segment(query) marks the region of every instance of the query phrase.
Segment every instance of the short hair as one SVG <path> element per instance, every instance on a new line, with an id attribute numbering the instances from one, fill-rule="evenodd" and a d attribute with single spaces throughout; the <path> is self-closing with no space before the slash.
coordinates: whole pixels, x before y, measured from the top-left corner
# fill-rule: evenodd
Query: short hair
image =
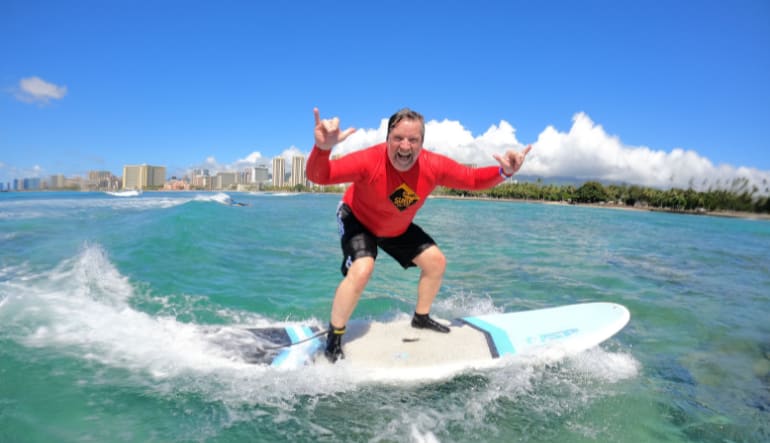
<path id="1" fill-rule="evenodd" d="M 408 108 L 403 108 L 391 116 L 388 123 L 388 127 L 386 136 L 386 140 L 388 138 L 392 128 L 393 128 L 399 123 L 403 120 L 415 120 L 420 122 L 421 126 L 421 131 L 422 141 L 424 141 L 425 135 L 425 130 L 424 117 L 419 113 Z"/>

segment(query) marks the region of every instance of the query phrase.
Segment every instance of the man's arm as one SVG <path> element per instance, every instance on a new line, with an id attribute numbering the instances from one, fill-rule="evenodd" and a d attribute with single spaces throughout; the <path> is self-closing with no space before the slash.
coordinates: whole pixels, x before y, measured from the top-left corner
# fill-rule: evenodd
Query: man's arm
<path id="1" fill-rule="evenodd" d="M 531 151 L 531 145 L 521 152 L 510 150 L 501 155 L 495 154 L 494 158 L 499 162 L 500 166 L 473 168 L 463 165 L 447 157 L 438 155 L 441 163 L 438 167 L 440 172 L 438 184 L 456 189 L 471 190 L 479 190 L 491 188 L 499 184 L 519 170 L 523 164 L 526 156 Z"/>
<path id="2" fill-rule="evenodd" d="M 335 117 L 327 120 L 321 120 L 318 108 L 314 108 L 314 114 L 315 122 L 314 131 L 315 145 L 308 159 L 306 167 L 306 173 L 309 180 L 315 183 L 324 185 L 329 184 L 339 183 L 346 178 L 342 177 L 335 178 L 332 173 L 330 159 L 331 149 L 337 144 L 343 141 L 350 135 L 355 132 L 355 128 L 349 128 L 344 131 L 340 131 L 339 126 L 339 118 Z"/>
<path id="3" fill-rule="evenodd" d="M 499 174 L 499 167 L 494 166 L 475 168 L 463 165 L 447 157 L 443 157 L 440 167 L 441 171 L 439 175 L 438 185 L 456 189 L 475 191 L 494 187 L 505 179 Z"/>
<path id="4" fill-rule="evenodd" d="M 371 149 L 364 149 L 347 154 L 340 158 L 334 160 L 330 159 L 330 151 L 315 146 L 311 152 L 306 165 L 306 173 L 309 180 L 315 183 L 324 185 L 354 182 L 362 179 L 367 176 L 367 171 L 373 163 Z"/>
<path id="5" fill-rule="evenodd" d="M 322 149 L 315 145 L 308 158 L 306 166 L 306 171 L 307 179 L 314 183 L 323 185 L 332 184 L 330 170 L 330 155 L 331 151 Z"/>

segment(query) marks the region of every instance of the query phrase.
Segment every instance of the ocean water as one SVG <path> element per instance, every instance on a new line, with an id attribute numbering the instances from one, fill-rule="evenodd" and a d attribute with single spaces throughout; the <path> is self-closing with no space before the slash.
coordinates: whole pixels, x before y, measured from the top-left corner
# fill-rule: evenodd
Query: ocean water
<path id="1" fill-rule="evenodd" d="M 342 365 L 282 371 L 244 363 L 239 350 L 253 345 L 240 329 L 307 321 L 325 328 L 341 262 L 334 214 L 339 195 L 233 193 L 228 196 L 249 206 L 227 206 L 224 193 L 146 193 L 139 197 L 121 198 L 99 193 L 0 193 L 0 442 L 341 442 L 770 442 L 770 222 L 515 202 L 431 199 L 416 219 L 439 243 L 449 260 L 447 276 L 432 313 L 443 318 L 607 300 L 627 305 L 633 317 L 627 327 L 599 347 L 559 362 L 510 360 L 493 370 L 467 372 L 445 380 L 378 383 L 355 377 Z M 418 271 L 404 271 L 384 254 L 354 315 L 358 318 L 389 319 L 410 315 L 413 308 Z"/>

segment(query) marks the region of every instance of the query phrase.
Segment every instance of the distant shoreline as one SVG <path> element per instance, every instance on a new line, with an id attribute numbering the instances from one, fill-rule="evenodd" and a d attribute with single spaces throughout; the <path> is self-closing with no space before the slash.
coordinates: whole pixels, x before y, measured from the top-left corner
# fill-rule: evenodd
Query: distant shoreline
<path id="1" fill-rule="evenodd" d="M 512 202 L 584 207 L 647 212 L 656 212 L 685 215 L 708 216 L 727 218 L 736 218 L 763 221 L 770 221 L 770 214 L 738 211 L 675 210 L 663 208 L 649 207 L 639 207 L 606 203 L 572 203 L 564 201 L 556 201 L 529 199 L 501 198 L 474 196 L 460 196 L 444 194 L 431 194 L 429 198 L 435 198 L 455 200 L 466 200 Z M 343 195 L 341 192 L 320 192 L 287 190 L 289 191 L 248 191 L 226 190 L 172 190 L 155 189 L 142 191 L 149 193 L 157 192 L 188 193 L 196 192 L 257 194 L 262 193 L 266 194 L 279 192 L 283 193 Z M 14 192 L 84 192 L 74 190 L 35 190 L 33 191 L 11 191 Z M 86 192 L 105 193 L 105 191 L 84 191 Z"/>
<path id="2" fill-rule="evenodd" d="M 592 203 L 571 203 L 563 201 L 552 201 L 528 199 L 499 198 L 467 196 L 436 195 L 432 195 L 432 198 L 438 198 L 456 200 L 502 201 L 567 206 L 599 208 L 646 212 L 655 212 L 686 215 L 709 216 L 728 218 L 735 218 L 765 221 L 770 221 L 770 214 L 735 211 L 696 211 L 674 210 L 662 208 L 646 207 L 635 207 L 631 206 L 606 203 L 602 204 Z"/>

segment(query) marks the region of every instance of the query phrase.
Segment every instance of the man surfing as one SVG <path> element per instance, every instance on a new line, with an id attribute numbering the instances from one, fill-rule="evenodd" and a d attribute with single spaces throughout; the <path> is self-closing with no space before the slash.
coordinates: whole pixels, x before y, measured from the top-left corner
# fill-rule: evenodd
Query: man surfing
<path id="1" fill-rule="evenodd" d="M 394 258 L 405 269 L 415 266 L 420 269 L 415 310 L 411 326 L 447 334 L 451 329 L 429 317 L 431 306 L 440 288 L 446 265 L 446 258 L 431 237 L 412 221 L 433 190 L 438 186 L 467 190 L 479 190 L 494 187 L 520 170 L 532 146 L 520 152 L 510 150 L 493 156 L 500 166 L 473 168 L 465 166 L 445 156 L 423 149 L 425 128 L 423 115 L 409 109 L 403 109 L 390 116 L 385 142 L 346 155 L 336 160 L 330 160 L 331 149 L 355 132 L 355 128 L 340 130 L 339 117 L 323 120 L 315 107 L 315 145 L 308 159 L 306 168 L 308 180 L 321 185 L 351 183 L 343 196 L 337 211 L 343 257 L 341 269 L 343 277 L 335 292 L 325 350 L 326 357 L 332 362 L 344 357 L 341 342 L 348 321 L 373 272 L 379 248 Z"/>

